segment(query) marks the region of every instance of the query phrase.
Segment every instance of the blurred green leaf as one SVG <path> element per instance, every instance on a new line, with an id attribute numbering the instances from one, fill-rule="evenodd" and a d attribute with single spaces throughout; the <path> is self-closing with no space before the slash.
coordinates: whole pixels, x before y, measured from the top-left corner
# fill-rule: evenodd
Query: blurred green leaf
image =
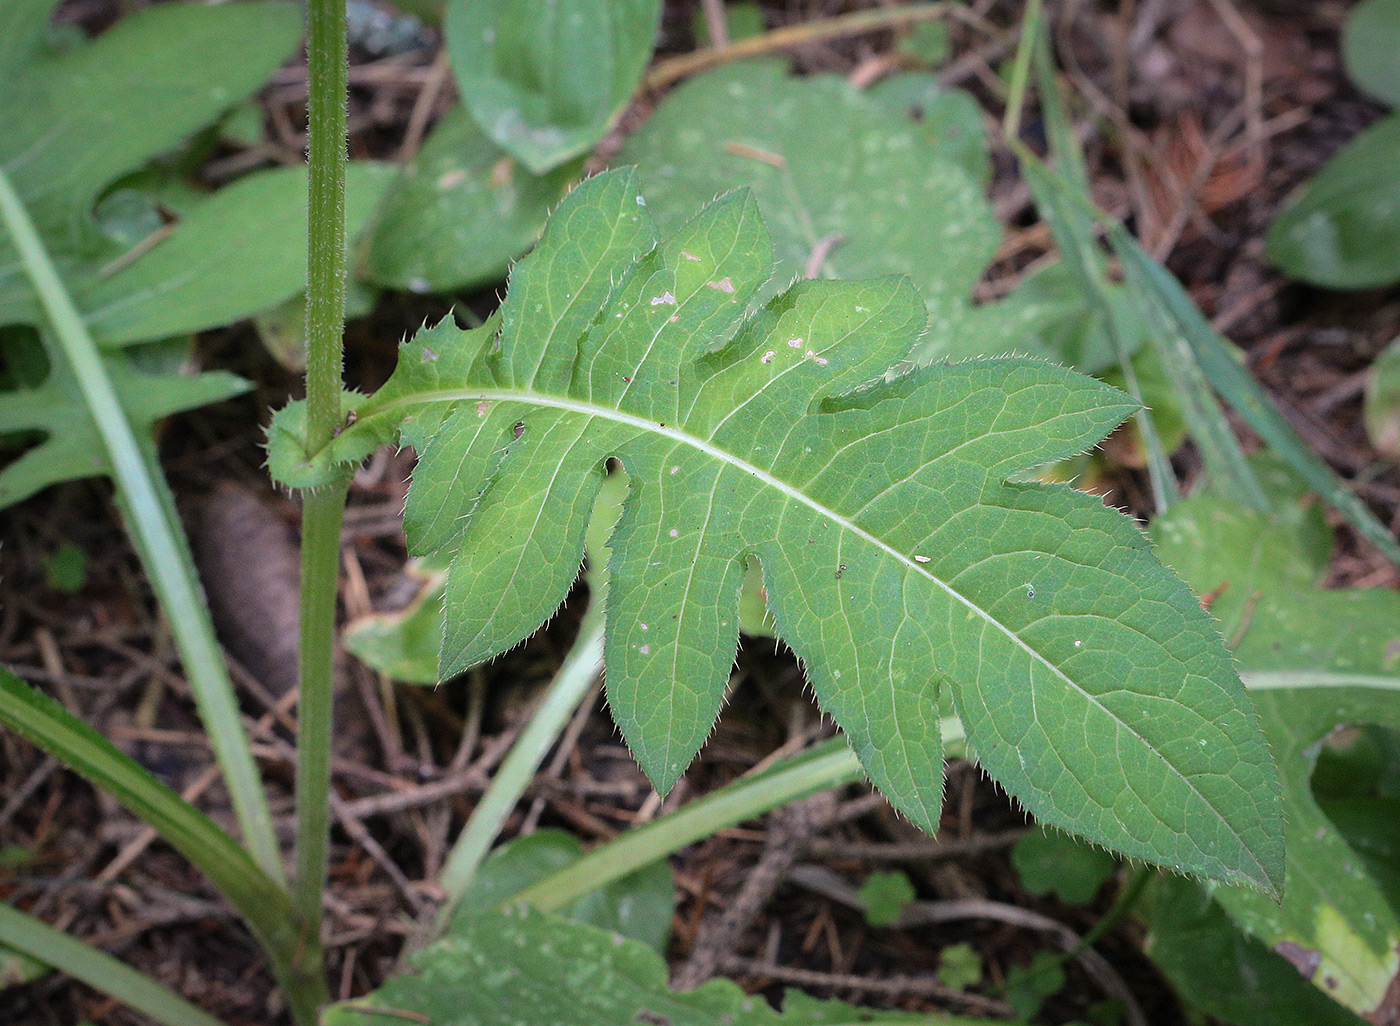
<path id="1" fill-rule="evenodd" d="M 559 912 L 561 916 L 640 942 L 657 952 L 665 952 L 675 906 L 674 884 L 668 862 L 662 858 L 583 897 Z M 448 937 L 469 929 L 469 921 L 509 901 L 528 886 L 578 861 L 586 853 L 582 843 L 573 835 L 561 830 L 540 830 L 530 835 L 517 838 L 496 849 L 483 865 L 457 909 L 447 932 Z"/>
<path id="2" fill-rule="evenodd" d="M 778 260 L 771 279 L 753 301 L 763 303 L 810 269 L 816 277 L 864 278 L 893 274 L 907 274 L 923 294 L 930 312 L 929 338 L 958 343 L 960 352 L 1013 349 L 1016 340 L 1002 335 L 1003 324 L 983 325 L 968 296 L 995 254 L 1002 233 L 981 186 L 989 166 L 979 109 L 967 94 L 940 89 L 931 75 L 897 75 L 864 92 L 835 75 L 790 77 L 782 59 L 739 62 L 699 75 L 674 90 L 624 146 L 617 161 L 637 164 L 649 208 L 663 233 L 677 230 L 699 205 L 738 185 L 752 188 L 771 232 Z"/>
<path id="3" fill-rule="evenodd" d="M 1365 394 L 1363 416 L 1368 436 L 1378 452 L 1393 459 L 1400 458 L 1400 339 L 1395 339 L 1372 364 Z"/>
<path id="4" fill-rule="evenodd" d="M 939 953 L 939 965 L 937 976 L 940 982 L 959 991 L 978 984 L 982 981 L 984 973 L 982 959 L 968 943 L 962 942 L 943 948 Z"/>
<path id="5" fill-rule="evenodd" d="M 81 591 L 86 582 L 87 572 L 87 555 L 82 547 L 71 542 L 65 542 L 43 560 L 47 584 L 55 590 L 71 595 Z"/>
<path id="6" fill-rule="evenodd" d="M 222 188 L 181 219 L 172 232 L 127 266 L 105 278 L 100 275 L 72 289 L 98 344 L 109 347 L 202 330 L 237 320 L 297 296 L 305 290 L 307 181 L 305 168 L 288 168 L 256 173 Z M 352 163 L 346 168 L 346 232 L 352 239 L 368 221 L 392 176 L 392 169 L 378 164 Z"/>
<path id="7" fill-rule="evenodd" d="M 900 54 L 912 58 L 929 67 L 937 67 L 949 59 L 951 48 L 947 25 L 941 21 L 925 21 L 914 26 L 908 31 L 900 35 L 896 43 L 897 50 Z"/>
<path id="8" fill-rule="evenodd" d="M 901 871 L 877 871 L 870 874 L 858 892 L 858 896 L 863 905 L 866 921 L 873 926 L 886 926 L 895 922 L 908 904 L 914 900 L 916 893 L 908 875 Z"/>
<path id="9" fill-rule="evenodd" d="M 1267 254 L 1270 261 L 1289 275 L 1316 285 L 1337 289 L 1362 289 L 1383 286 L 1400 279 L 1400 155 L 1400 115 L 1390 115 L 1359 134 L 1334 156 L 1272 223 L 1267 236 Z"/>
<path id="10" fill-rule="evenodd" d="M 489 139 L 461 106 L 443 118 L 388 193 L 366 251 L 363 270 L 370 282 L 417 292 L 447 292 L 503 280 L 510 262 L 525 252 L 538 238 L 550 209 L 557 205 L 581 170 L 581 161 L 570 161 L 543 175 L 534 174 Z"/>
<path id="11" fill-rule="evenodd" d="M 49 17 L 61 0 L 7 0 L 5 7 L 5 31 L 0 33 L 0 85 L 23 71 L 43 48 Z"/>
<path id="12" fill-rule="evenodd" d="M 1114 873 L 1118 863 L 1112 854 L 1054 828 L 1039 831 L 1031 830 L 1019 838 L 1011 850 L 1011 861 L 1018 874 L 1022 887 L 1031 894 L 1041 896 L 1054 892 L 1068 903 L 1083 904 L 1092 900 L 1100 888 Z"/>
<path id="13" fill-rule="evenodd" d="M 170 148 L 255 91 L 290 56 L 301 35 L 301 14 L 295 4 L 260 0 L 221 5 L 165 4 L 134 12 L 90 43 L 62 56 L 33 59 L 0 92 L 0 157 L 53 251 L 81 249 L 91 230 L 87 214 L 100 189 L 114 178 Z M 10 275 L 20 274 L 12 257 L 0 258 L 0 291 Z M 10 253 L 8 240 L 0 239 L 0 255 Z"/>
<path id="14" fill-rule="evenodd" d="M 1178 877 L 1160 875 L 1152 881 L 1148 897 L 1150 930 L 1146 948 L 1155 963 L 1167 976 L 1181 998 L 1199 1010 L 1237 1026 L 1361 1026 L 1361 1020 L 1304 980 L 1291 964 L 1260 941 L 1242 933 L 1202 886 Z"/>
<path id="15" fill-rule="evenodd" d="M 442 642 L 443 620 L 442 605 L 446 587 L 445 570 L 428 568 L 426 560 L 411 560 L 405 572 L 421 581 L 416 597 L 401 610 L 363 615 L 353 620 L 345 627 L 343 639 L 346 649 L 371 668 L 401 682 L 434 686 L 439 683 L 438 662 Z"/>
<path id="16" fill-rule="evenodd" d="M 1029 967 L 1013 965 L 1006 971 L 1005 998 L 1012 1006 L 1019 1020 L 1025 1022 L 1037 1015 L 1046 999 L 1059 992 L 1065 985 L 1066 979 L 1061 956 L 1046 951 L 1036 952 Z"/>
<path id="17" fill-rule="evenodd" d="M 449 0 L 445 17 L 446 43 L 462 99 L 476 121 L 494 142 L 524 163 L 534 174 L 543 174 L 592 149 L 633 94 L 651 53 L 660 18 L 660 0 Z"/>
<path id="18" fill-rule="evenodd" d="M 760 35 L 766 28 L 762 10 L 758 3 L 748 2 L 738 2 L 723 4 L 727 33 L 730 43 Z M 696 7 L 692 27 L 697 43 L 703 46 L 715 46 L 714 40 L 709 36 L 708 23 L 703 5 Z"/>
<path id="19" fill-rule="evenodd" d="M 1400 0 L 1365 0 L 1352 9 L 1342 30 L 1342 54 L 1348 74 L 1361 89 L 1377 99 L 1392 106 L 1400 106 Z"/>
<path id="20" fill-rule="evenodd" d="M 660 956 L 645 945 L 610 932 L 522 906 L 466 918 L 453 934 L 413 955 L 410 972 L 394 977 L 369 995 L 331 1006 L 323 1012 L 323 1026 L 402 1026 L 407 1021 L 430 1022 L 435 1026 L 627 1026 L 638 1024 L 674 1026 L 838 1026 L 924 1023 L 928 1026 L 987 1026 L 973 1019 L 861 1008 L 834 1001 L 819 1001 L 791 991 L 786 995 L 782 1012 L 774 1011 L 762 995 L 748 996 L 731 981 L 717 979 L 689 992 L 674 992 L 667 985 L 667 968 Z"/>
<path id="21" fill-rule="evenodd" d="M 1323 591 L 1314 586 L 1318 568 L 1300 527 L 1214 497 L 1187 499 L 1152 524 L 1161 557 L 1176 568 L 1200 594 L 1212 595 L 1210 608 L 1233 647 L 1278 764 L 1285 791 L 1287 873 L 1282 905 L 1235 887 L 1220 887 L 1214 894 L 1237 924 L 1290 962 L 1326 994 L 1366 1018 L 1386 1007 L 1400 968 L 1400 919 L 1383 886 L 1316 802 L 1310 782 L 1323 740 L 1339 725 L 1372 723 L 1400 727 L 1400 594 L 1386 590 Z"/>

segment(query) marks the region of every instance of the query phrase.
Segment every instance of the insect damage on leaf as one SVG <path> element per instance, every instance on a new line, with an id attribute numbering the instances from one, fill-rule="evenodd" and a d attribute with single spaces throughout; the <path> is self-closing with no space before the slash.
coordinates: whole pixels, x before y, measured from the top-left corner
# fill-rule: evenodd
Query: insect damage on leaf
<path id="1" fill-rule="evenodd" d="M 1012 474 L 1090 448 L 1135 408 L 1120 392 L 1064 369 L 1027 359 L 1000 359 L 886 374 L 915 345 L 927 316 L 919 295 L 903 278 L 861 282 L 799 281 L 757 310 L 748 307 L 772 271 L 772 243 L 748 193 L 720 197 L 669 239 L 659 241 L 630 169 L 590 178 L 559 207 L 537 249 L 514 269 L 499 317 L 472 332 L 441 324 L 405 344 L 397 371 L 334 444 L 344 460 L 395 437 L 420 453 L 405 518 L 412 551 L 451 555 L 441 673 L 452 674 L 521 642 L 558 608 L 578 572 L 589 515 L 610 458 L 625 466 L 631 487 L 611 540 L 606 649 L 608 703 L 625 738 L 658 790 L 667 791 L 701 747 L 719 711 L 737 643 L 739 598 L 748 559 L 758 560 L 778 632 L 801 659 L 820 703 L 842 727 L 874 782 L 913 821 L 932 833 L 940 815 L 942 768 L 937 692 L 947 685 L 982 765 L 1038 817 L 1120 851 L 1190 872 L 1277 889 L 1281 864 L 1278 785 L 1252 710 L 1219 636 L 1189 591 L 1153 559 L 1138 528 L 1095 498 L 1062 486 L 1008 483 Z"/>

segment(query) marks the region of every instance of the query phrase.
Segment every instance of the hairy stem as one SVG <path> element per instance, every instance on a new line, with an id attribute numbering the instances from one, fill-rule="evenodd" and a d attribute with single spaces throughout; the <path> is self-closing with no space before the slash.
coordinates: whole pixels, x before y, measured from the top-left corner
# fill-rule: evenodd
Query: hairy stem
<path id="1" fill-rule="evenodd" d="M 320 936 L 328 838 L 333 665 L 340 532 L 349 478 L 303 495 L 299 660 L 299 688 L 295 874 L 292 899 L 301 937 L 297 970 L 324 993 L 324 970 Z M 344 0 L 308 0 L 309 113 L 309 209 L 307 316 L 307 446 L 312 454 L 324 448 L 340 428 L 342 349 L 345 285 L 345 182 L 348 57 Z"/>
<path id="2" fill-rule="evenodd" d="M 309 203 L 306 396 L 308 411 L 307 454 L 315 454 L 327 445 L 340 426 L 341 410 L 344 302 L 346 285 L 345 170 L 347 143 L 347 90 L 348 60 L 345 0 L 308 0 L 309 109 L 308 114 Z"/>
<path id="3" fill-rule="evenodd" d="M 140 444 L 126 416 L 101 355 L 8 176 L 0 168 L 0 216 L 13 241 L 100 433 L 133 541 L 163 611 L 168 620 L 207 735 L 223 775 L 244 839 L 257 865 L 274 881 L 286 881 L 259 772 L 253 759 L 232 685 L 210 621 L 189 550 L 175 516 L 173 499 L 152 454 Z"/>

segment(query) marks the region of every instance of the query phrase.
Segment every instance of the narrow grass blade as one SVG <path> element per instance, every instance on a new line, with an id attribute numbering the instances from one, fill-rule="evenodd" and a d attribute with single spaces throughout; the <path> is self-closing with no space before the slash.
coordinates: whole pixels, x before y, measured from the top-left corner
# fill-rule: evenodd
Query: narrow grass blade
<path id="1" fill-rule="evenodd" d="M 1143 395 L 1131 358 L 1121 311 L 1109 300 L 1105 261 L 1098 244 L 1092 218 L 1085 213 L 1083 205 L 1091 203 L 1086 165 L 1054 75 L 1047 37 L 1038 19 L 1033 26 L 1028 22 L 1025 31 L 1034 31 L 1034 38 L 1022 41 L 1023 48 L 1033 48 L 1048 140 L 1059 169 L 1058 179 L 1027 149 L 1013 138 L 1007 139 L 1022 161 L 1022 170 L 1043 219 L 1049 225 L 1063 259 L 1097 313 L 1112 344 L 1129 393 L 1142 404 Z M 1150 408 L 1144 405 L 1133 417 L 1147 451 L 1147 466 L 1154 505 L 1160 513 L 1180 499 L 1179 487 Z M 1080 202 L 1068 201 L 1072 195 Z"/>
<path id="2" fill-rule="evenodd" d="M 1396 564 L 1400 566 L 1400 545 L 1386 528 L 1321 459 L 1312 452 L 1274 406 L 1260 384 L 1237 361 L 1229 343 L 1213 330 L 1179 283 L 1170 273 L 1150 258 L 1120 224 L 1108 220 L 1109 242 L 1122 262 L 1125 272 L 1156 296 L 1173 319 L 1181 335 L 1192 350 L 1201 369 L 1221 397 L 1246 420 L 1249 425 L 1364 537 Z"/>
<path id="3" fill-rule="evenodd" d="M 579 861 L 512 896 L 511 901 L 523 901 L 545 911 L 555 911 L 608 882 L 621 877 L 724 828 L 748 820 L 821 790 L 856 782 L 864 777 L 858 760 L 844 739 L 837 737 L 800 754 L 781 760 L 762 772 L 729 785 L 647 825 L 631 830 L 616 840 L 600 846 Z M 962 724 L 955 716 L 942 719 L 939 726 L 948 755 L 958 755 L 965 749 Z"/>
<path id="4" fill-rule="evenodd" d="M 0 722 L 121 802 L 128 810 L 149 825 L 202 872 L 247 921 L 276 961 L 280 954 L 287 959 L 296 948 L 291 928 L 289 899 L 285 892 L 254 864 L 248 853 L 215 823 L 93 729 L 50 698 L 28 686 L 11 673 L 0 668 Z"/>
<path id="5" fill-rule="evenodd" d="M 109 955 L 7 904 L 0 902 L 0 939 L 4 944 L 53 967 L 132 1008 L 164 1026 L 226 1026 L 221 1020 L 209 1015 L 150 977 L 133 969 Z"/>
<path id="6" fill-rule="evenodd" d="M 1073 187 L 1055 179 L 1033 155 L 1018 146 L 1023 172 L 1042 217 L 1050 227 L 1062 257 L 1088 300 L 1097 312 L 1116 353 L 1127 390 L 1139 403 L 1143 402 L 1142 391 L 1128 352 L 1124 329 L 1117 306 L 1109 300 L 1103 260 L 1093 236 L 1091 224 L 1070 205 L 1063 202 L 1062 191 Z M 1180 491 L 1150 408 L 1145 405 L 1132 416 L 1147 449 L 1149 480 L 1156 509 L 1162 513 L 1180 499 Z"/>
<path id="7" fill-rule="evenodd" d="M 239 713 L 237 702 L 196 578 L 193 561 L 172 516 L 173 503 L 163 478 L 135 437 L 101 357 L 26 210 L 5 172 L 0 168 L 0 218 L 11 237 L 62 346 L 106 446 L 134 542 L 170 624 L 210 742 L 219 763 L 247 843 L 259 867 L 274 881 L 284 881 L 284 872 L 264 792 Z"/>

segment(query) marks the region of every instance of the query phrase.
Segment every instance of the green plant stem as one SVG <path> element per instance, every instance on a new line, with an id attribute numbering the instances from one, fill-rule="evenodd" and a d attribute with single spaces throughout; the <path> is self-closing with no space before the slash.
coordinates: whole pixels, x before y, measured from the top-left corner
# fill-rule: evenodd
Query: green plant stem
<path id="1" fill-rule="evenodd" d="M 346 259 L 345 199 L 345 167 L 347 147 L 347 94 L 348 60 L 345 0 L 308 0 L 308 61 L 309 87 L 308 132 L 309 201 L 308 205 L 307 354 L 306 384 L 308 456 L 325 448 L 341 425 L 342 360 Z"/>
<path id="2" fill-rule="evenodd" d="M 1009 144 L 1018 138 L 1025 97 L 1028 85 L 1031 60 L 1041 33 L 1041 0 L 1029 0 L 1022 16 L 1021 33 L 1011 70 L 1007 103 L 1003 121 L 1003 138 Z"/>
<path id="3" fill-rule="evenodd" d="M 346 493 L 345 485 L 333 485 L 303 493 L 302 524 L 299 665 L 300 693 L 298 715 L 296 811 L 297 836 L 293 902 L 303 931 L 308 965 L 319 964 L 319 934 L 323 890 L 325 885 L 329 820 L 330 757 L 333 715 L 334 633 L 337 593 L 340 537 Z"/>
<path id="4" fill-rule="evenodd" d="M 100 354 L 9 177 L 0 168 L 0 218 L 8 230 L 102 438 L 134 542 L 161 607 L 167 617 L 207 735 L 223 775 L 244 839 L 256 863 L 272 880 L 284 885 L 285 875 L 265 795 L 223 659 L 183 534 L 175 524 L 173 499 L 158 469 L 152 468 L 127 419 Z"/>
<path id="5" fill-rule="evenodd" d="M 858 12 L 777 29 L 718 48 L 703 49 L 658 62 L 643 78 L 643 88 L 650 90 L 660 89 L 690 75 L 733 61 L 776 52 L 796 46 L 871 32 L 941 18 L 956 4 L 941 3 L 919 3 Z"/>
<path id="6" fill-rule="evenodd" d="M 777 763 L 763 771 L 733 783 L 643 827 L 632 829 L 617 839 L 597 847 L 575 863 L 540 880 L 506 900 L 510 902 L 523 901 L 544 911 L 557 911 L 590 892 L 708 836 L 816 792 L 860 781 L 866 778 L 856 756 L 844 738 L 837 737 Z M 959 719 L 952 717 L 940 720 L 946 755 L 965 751 L 963 727 Z"/>
<path id="7" fill-rule="evenodd" d="M 345 182 L 348 57 L 344 0 L 308 0 L 309 141 L 309 199 L 307 301 L 307 455 L 323 450 L 341 427 L 342 359 L 345 283 Z M 336 598 L 339 564 L 339 540 L 349 476 L 343 481 L 303 493 L 300 617 L 295 872 L 292 901 L 301 935 L 299 969 L 309 977 L 324 980 L 320 935 L 329 825 L 329 772 L 333 706 L 332 696 Z"/>
<path id="8" fill-rule="evenodd" d="M 133 969 L 103 952 L 0 901 L 0 942 L 56 969 L 125 1004 L 164 1026 L 226 1026 L 222 1021 L 209 1015 L 153 979 Z"/>
<path id="9" fill-rule="evenodd" d="M 571 716 L 588 694 L 602 669 L 603 647 L 603 595 L 595 592 L 581 624 L 579 635 L 548 689 L 482 797 L 448 857 L 438 880 L 448 897 L 437 915 L 436 932 L 442 932 L 474 878 L 508 815 L 519 800 L 542 761 Z"/>

